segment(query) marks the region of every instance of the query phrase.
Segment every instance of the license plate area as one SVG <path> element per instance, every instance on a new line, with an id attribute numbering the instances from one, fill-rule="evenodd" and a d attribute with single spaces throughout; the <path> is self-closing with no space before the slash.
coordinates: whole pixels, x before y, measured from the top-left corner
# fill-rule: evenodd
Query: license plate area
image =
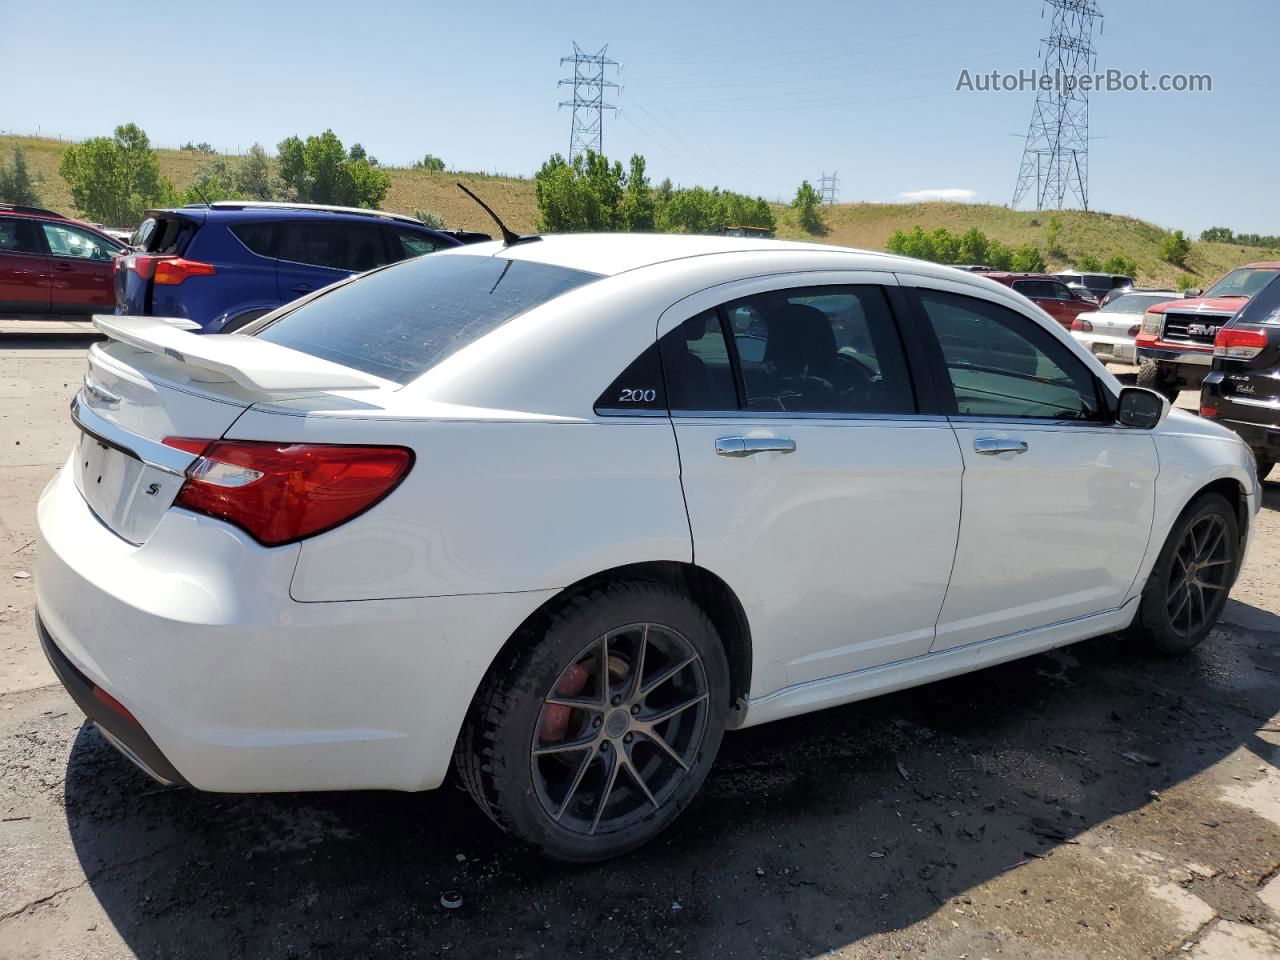
<path id="1" fill-rule="evenodd" d="M 86 432 L 81 432 L 77 445 L 74 476 L 76 485 L 89 507 L 102 523 L 123 539 L 140 545 L 147 539 L 171 504 L 183 482 L 183 477 L 147 464 L 128 452 L 105 442 Z"/>

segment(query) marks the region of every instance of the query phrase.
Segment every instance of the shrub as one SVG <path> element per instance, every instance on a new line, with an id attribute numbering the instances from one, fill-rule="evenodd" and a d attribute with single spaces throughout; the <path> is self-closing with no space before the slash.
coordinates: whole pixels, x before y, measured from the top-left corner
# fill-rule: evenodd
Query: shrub
<path id="1" fill-rule="evenodd" d="M 1031 245 L 1023 245 L 1013 254 L 1011 268 L 1014 272 L 1043 272 L 1046 268 L 1045 261 L 1039 249 Z"/>
<path id="2" fill-rule="evenodd" d="M 1136 277 L 1137 273 L 1137 268 L 1136 261 L 1131 258 L 1121 255 L 1114 255 L 1107 260 L 1103 266 L 1103 272 L 1132 277 Z"/>
<path id="3" fill-rule="evenodd" d="M 1062 223 L 1059 217 L 1055 215 L 1050 217 L 1045 232 L 1046 248 L 1051 255 L 1061 254 L 1061 245 Z"/>
<path id="4" fill-rule="evenodd" d="M 1191 249 L 1190 241 L 1186 238 L 1181 230 L 1175 230 L 1174 232 L 1166 235 L 1160 243 L 1159 252 L 1160 258 L 1176 266 L 1184 266 Z"/>
<path id="5" fill-rule="evenodd" d="M 825 232 L 826 226 L 821 209 L 821 195 L 811 185 L 808 181 L 804 180 L 798 189 L 790 206 L 797 211 L 799 224 L 803 229 L 812 234 L 817 234 Z"/>
<path id="6" fill-rule="evenodd" d="M 447 229 L 447 224 L 445 218 L 441 215 L 433 211 L 429 211 L 420 209 L 416 209 L 414 215 L 423 225 L 431 229 L 439 230 L 443 230 Z"/>
<path id="7" fill-rule="evenodd" d="M 1080 257 L 1076 262 L 1076 270 L 1083 272 L 1103 272 L 1103 264 L 1097 256 L 1089 254 Z"/>
<path id="8" fill-rule="evenodd" d="M 1191 275 L 1183 273 L 1177 277 L 1175 286 L 1178 291 L 1183 292 L 1196 286 L 1196 281 Z"/>
<path id="9" fill-rule="evenodd" d="M 39 196 L 26 164 L 25 153 L 21 147 L 14 146 L 12 165 L 7 167 L 0 165 L 0 202 L 22 205 L 39 206 L 40 202 Z"/>

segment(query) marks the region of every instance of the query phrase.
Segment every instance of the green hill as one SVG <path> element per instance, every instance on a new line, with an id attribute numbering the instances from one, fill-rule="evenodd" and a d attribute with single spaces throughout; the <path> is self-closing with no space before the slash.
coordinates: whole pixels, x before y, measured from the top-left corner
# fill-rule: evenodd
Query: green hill
<path id="1" fill-rule="evenodd" d="M 1060 211 L 1062 255 L 1049 255 L 1044 235 L 1050 213 L 1017 211 L 991 205 L 931 202 L 915 204 L 838 204 L 824 209 L 829 229 L 823 237 L 811 238 L 799 228 L 789 207 L 775 206 L 781 238 L 807 239 L 881 251 L 894 230 L 909 230 L 917 224 L 928 230 L 944 227 L 959 234 L 972 227 L 1015 248 L 1027 243 L 1040 247 L 1053 270 L 1071 267 L 1075 258 L 1090 252 L 1103 260 L 1117 253 L 1135 259 L 1142 284 L 1172 286 L 1181 273 L 1191 274 L 1197 286 L 1204 286 L 1239 264 L 1262 259 L 1280 259 L 1280 251 L 1216 243 L 1194 243 L 1186 271 L 1160 260 L 1157 251 L 1164 232 L 1160 227 L 1131 217 L 1100 212 Z M 460 180 L 475 188 L 517 232 L 532 232 L 537 214 L 533 180 L 457 172 L 435 173 L 403 168 L 387 168 L 392 178 L 384 209 L 411 214 L 416 210 L 430 210 L 442 215 L 451 227 L 492 232 L 492 222 L 453 185 Z M 22 146 L 46 207 L 74 214 L 68 187 L 56 171 L 66 143 L 47 139 L 0 136 L 0 162 L 7 162 L 15 145 Z M 182 189 L 207 158 L 195 151 L 159 150 L 160 173 Z"/>

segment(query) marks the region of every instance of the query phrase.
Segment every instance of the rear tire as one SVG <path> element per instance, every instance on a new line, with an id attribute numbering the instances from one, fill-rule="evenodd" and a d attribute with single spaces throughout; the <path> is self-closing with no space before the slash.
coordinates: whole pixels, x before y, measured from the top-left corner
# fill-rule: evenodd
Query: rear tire
<path id="1" fill-rule="evenodd" d="M 1130 632 L 1134 640 L 1151 651 L 1171 655 L 1189 652 L 1202 642 L 1221 614 L 1240 564 L 1239 524 L 1234 510 L 1224 497 L 1208 492 L 1192 502 L 1174 524 L 1143 590 L 1139 608 Z"/>
<path id="2" fill-rule="evenodd" d="M 553 859 L 584 864 L 620 855 L 654 838 L 684 810 L 702 784 L 719 749 L 729 703 L 728 666 L 722 643 L 704 610 L 674 588 L 642 579 L 605 583 L 571 598 L 553 614 L 540 636 L 528 638 L 496 663 L 478 690 L 455 750 L 455 765 L 470 795 L 497 826 Z"/>
<path id="3" fill-rule="evenodd" d="M 1160 393 L 1173 403 L 1177 401 L 1180 392 L 1180 388 L 1175 378 L 1166 373 L 1160 364 L 1152 360 L 1140 358 L 1136 382 L 1138 386 L 1153 390 Z"/>

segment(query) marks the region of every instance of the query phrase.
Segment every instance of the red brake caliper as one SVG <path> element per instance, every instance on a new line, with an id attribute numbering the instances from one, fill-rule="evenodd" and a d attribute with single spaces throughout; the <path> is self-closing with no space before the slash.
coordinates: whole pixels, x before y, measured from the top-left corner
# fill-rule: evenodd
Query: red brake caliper
<path id="1" fill-rule="evenodd" d="M 542 722 L 540 729 L 540 738 L 543 743 L 560 741 L 565 737 L 573 707 L 559 704 L 544 705 Z M 584 689 L 590 676 L 589 668 L 579 664 L 569 669 L 555 691 L 555 695 L 568 697 L 578 695 Z"/>

